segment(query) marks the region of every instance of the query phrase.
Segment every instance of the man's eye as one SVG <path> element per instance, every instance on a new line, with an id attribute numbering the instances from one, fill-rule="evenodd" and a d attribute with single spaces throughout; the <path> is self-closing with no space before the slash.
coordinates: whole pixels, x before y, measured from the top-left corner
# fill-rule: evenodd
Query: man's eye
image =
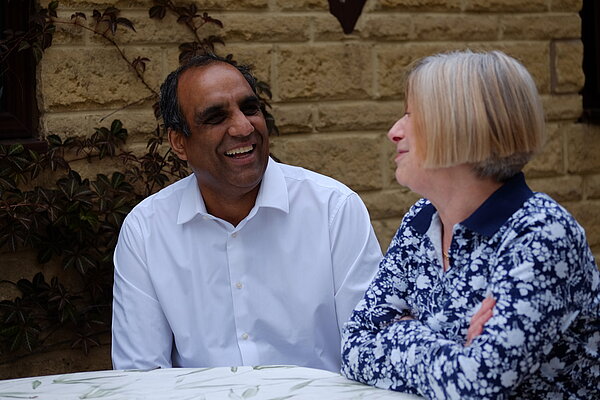
<path id="1" fill-rule="evenodd" d="M 225 117 L 222 115 L 214 115 L 206 118 L 203 122 L 204 124 L 215 125 L 220 123 L 224 121 Z"/>
<path id="2" fill-rule="evenodd" d="M 260 108 L 258 104 L 254 104 L 252 105 L 248 105 L 242 108 L 243 113 L 246 115 L 253 115 L 257 114 L 260 110 Z"/>

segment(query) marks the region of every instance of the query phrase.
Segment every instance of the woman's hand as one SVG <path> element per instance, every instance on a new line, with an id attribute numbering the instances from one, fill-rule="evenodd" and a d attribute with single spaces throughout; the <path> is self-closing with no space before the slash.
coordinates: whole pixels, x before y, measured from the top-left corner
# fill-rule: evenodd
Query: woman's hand
<path id="1" fill-rule="evenodd" d="M 482 333 L 483 327 L 488 320 L 493 316 L 493 309 L 497 301 L 492 297 L 488 297 L 484 299 L 480 308 L 473 316 L 470 321 L 470 325 L 467 332 L 467 338 L 465 346 L 469 346 L 473 340 Z"/>

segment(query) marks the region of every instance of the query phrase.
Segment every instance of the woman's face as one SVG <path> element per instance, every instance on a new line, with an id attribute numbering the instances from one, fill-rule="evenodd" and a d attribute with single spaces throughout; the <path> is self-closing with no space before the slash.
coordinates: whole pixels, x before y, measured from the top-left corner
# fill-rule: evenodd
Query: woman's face
<path id="1" fill-rule="evenodd" d="M 390 140 L 396 147 L 396 154 L 394 158 L 397 167 L 395 174 L 396 179 L 400 184 L 409 188 L 415 192 L 422 194 L 419 188 L 423 185 L 428 174 L 426 169 L 422 168 L 422 160 L 416 155 L 416 141 L 413 121 L 414 117 L 411 114 L 411 104 L 408 100 L 406 111 L 403 117 L 396 122 L 389 131 L 387 135 Z"/>

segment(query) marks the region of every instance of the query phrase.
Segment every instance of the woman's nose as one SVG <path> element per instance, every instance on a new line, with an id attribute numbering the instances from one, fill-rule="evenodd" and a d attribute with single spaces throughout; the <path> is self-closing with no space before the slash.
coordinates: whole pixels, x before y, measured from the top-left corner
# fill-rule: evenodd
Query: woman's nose
<path id="1" fill-rule="evenodd" d="M 403 120 L 404 116 L 403 118 L 399 119 L 389 130 L 387 134 L 388 139 L 394 143 L 398 142 L 399 141 L 403 138 L 402 128 Z"/>

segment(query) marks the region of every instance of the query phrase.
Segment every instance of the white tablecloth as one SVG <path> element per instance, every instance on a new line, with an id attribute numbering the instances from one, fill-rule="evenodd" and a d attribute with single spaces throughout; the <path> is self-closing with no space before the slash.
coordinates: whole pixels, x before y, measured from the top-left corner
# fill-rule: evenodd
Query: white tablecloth
<path id="1" fill-rule="evenodd" d="M 148 371 L 130 370 L 98 371 L 7 380 L 0 381 L 0 399 L 29 399 L 52 400 L 87 399 L 159 400 L 174 399 L 178 400 L 245 399 L 317 399 L 322 400 L 349 399 L 376 399 L 415 400 L 420 398 L 416 396 L 378 389 L 348 380 L 338 374 L 322 370 L 289 366 L 258 366 L 252 367 L 186 368 L 158 369 Z"/>

